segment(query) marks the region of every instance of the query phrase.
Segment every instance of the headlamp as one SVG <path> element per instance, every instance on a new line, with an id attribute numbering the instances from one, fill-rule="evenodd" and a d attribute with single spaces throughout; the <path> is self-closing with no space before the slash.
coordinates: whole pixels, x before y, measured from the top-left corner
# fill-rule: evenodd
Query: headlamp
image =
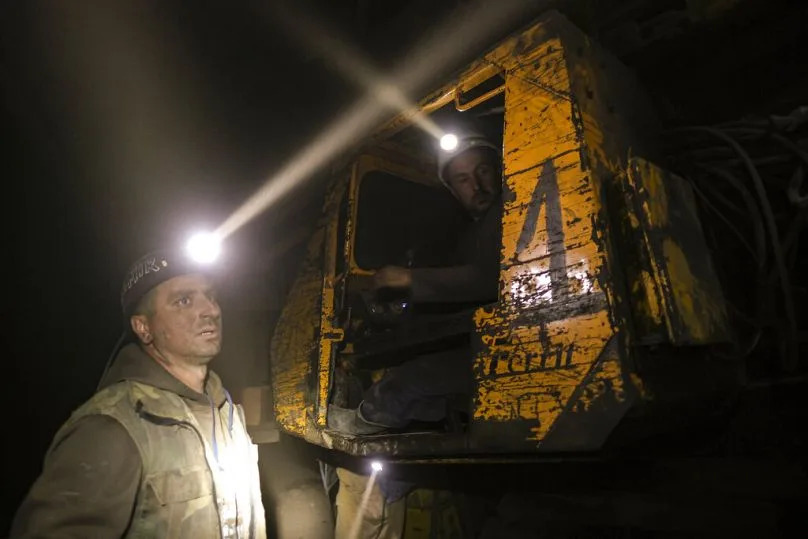
<path id="1" fill-rule="evenodd" d="M 455 134 L 451 133 L 447 133 L 441 137 L 440 141 L 440 145 L 441 149 L 445 151 L 450 152 L 456 149 L 458 145 L 458 138 Z"/>
<path id="2" fill-rule="evenodd" d="M 218 235 L 211 233 L 198 233 L 191 237 L 186 245 L 186 254 L 194 261 L 201 264 L 209 264 L 215 261 L 218 257 L 221 251 L 221 240 Z"/>

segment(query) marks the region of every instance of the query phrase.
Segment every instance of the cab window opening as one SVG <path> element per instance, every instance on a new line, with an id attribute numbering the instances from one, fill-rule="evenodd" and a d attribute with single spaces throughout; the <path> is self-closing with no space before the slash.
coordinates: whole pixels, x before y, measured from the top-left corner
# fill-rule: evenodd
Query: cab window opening
<path id="1" fill-rule="evenodd" d="M 336 358 L 332 403 L 355 409 L 391 367 L 400 366 L 428 357 L 449 358 L 462 371 L 471 376 L 473 314 L 478 306 L 499 300 L 499 246 L 501 242 L 501 195 L 496 194 L 487 219 L 496 225 L 496 231 L 487 236 L 487 244 L 496 244 L 495 249 L 478 249 L 494 259 L 496 271 L 486 273 L 486 281 L 494 293 L 484 299 L 415 301 L 410 290 L 392 295 L 382 294 L 383 290 L 373 290 L 375 272 L 390 266 L 419 270 L 439 270 L 472 265 L 463 252 L 474 251 L 481 217 L 470 212 L 468 206 L 439 178 L 438 163 L 440 159 L 438 141 L 413 125 L 380 144 L 385 150 L 394 148 L 397 165 L 385 170 L 383 158 L 357 179 L 351 252 L 346 283 L 346 300 L 344 304 L 345 339 Z M 474 132 L 489 142 L 485 156 L 493 155 L 501 187 L 504 95 L 495 95 L 468 111 L 458 112 L 452 102 L 432 114 L 432 120 L 443 129 L 463 135 Z M 452 399 L 449 407 L 467 418 L 469 404 L 465 398 Z M 407 169 L 432 172 L 429 180 L 406 176 Z M 466 95 L 471 99 L 490 89 L 482 88 Z M 493 88 L 502 83 L 500 79 L 490 81 Z M 413 429 L 424 426 L 416 421 Z"/>

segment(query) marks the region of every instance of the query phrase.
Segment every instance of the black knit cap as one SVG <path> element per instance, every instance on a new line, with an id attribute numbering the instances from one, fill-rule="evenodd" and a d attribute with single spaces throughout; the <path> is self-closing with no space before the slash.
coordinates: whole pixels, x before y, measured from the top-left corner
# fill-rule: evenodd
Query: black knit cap
<path id="1" fill-rule="evenodd" d="M 154 287 L 174 277 L 194 273 L 209 273 L 209 268 L 194 262 L 183 251 L 166 249 L 149 253 L 136 261 L 127 272 L 122 285 L 120 298 L 125 323 L 127 324 L 141 298 Z"/>

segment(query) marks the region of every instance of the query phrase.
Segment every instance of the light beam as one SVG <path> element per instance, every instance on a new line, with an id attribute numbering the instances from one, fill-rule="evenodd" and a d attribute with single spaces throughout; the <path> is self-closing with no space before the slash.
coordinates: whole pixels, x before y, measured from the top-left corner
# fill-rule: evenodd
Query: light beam
<path id="1" fill-rule="evenodd" d="M 285 165 L 273 175 L 217 228 L 216 233 L 223 240 L 285 196 L 322 166 L 365 136 L 389 114 L 390 103 L 398 96 L 413 94 L 433 79 L 436 74 L 452 68 L 464 58 L 469 50 L 480 50 L 516 23 L 522 16 L 539 10 L 548 1 L 504 0 L 495 2 L 480 0 L 470 7 L 456 11 L 452 20 L 426 38 L 406 57 L 411 59 L 386 79 L 386 84 L 371 90 L 344 113 L 340 115 Z M 379 95 L 387 95 L 386 101 Z"/>

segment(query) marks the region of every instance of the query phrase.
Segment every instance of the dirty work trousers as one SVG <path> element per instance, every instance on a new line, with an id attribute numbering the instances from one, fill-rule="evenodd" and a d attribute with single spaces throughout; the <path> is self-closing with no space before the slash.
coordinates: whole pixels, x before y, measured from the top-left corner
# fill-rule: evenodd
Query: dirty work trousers
<path id="1" fill-rule="evenodd" d="M 406 496 L 393 501 L 388 501 L 375 481 L 367 495 L 367 501 L 363 509 L 362 502 L 370 477 L 357 474 L 343 468 L 338 468 L 339 488 L 336 500 L 337 514 L 335 532 L 335 539 L 400 539 L 403 535 L 406 511 Z"/>
<path id="2" fill-rule="evenodd" d="M 470 348 L 462 348 L 421 355 L 398 366 L 388 369 L 381 379 L 366 390 L 360 412 L 367 421 L 395 428 L 402 428 L 412 420 L 432 422 L 436 422 L 445 418 L 450 402 L 460 397 L 469 395 L 471 391 L 472 377 L 471 367 L 472 363 Z"/>

